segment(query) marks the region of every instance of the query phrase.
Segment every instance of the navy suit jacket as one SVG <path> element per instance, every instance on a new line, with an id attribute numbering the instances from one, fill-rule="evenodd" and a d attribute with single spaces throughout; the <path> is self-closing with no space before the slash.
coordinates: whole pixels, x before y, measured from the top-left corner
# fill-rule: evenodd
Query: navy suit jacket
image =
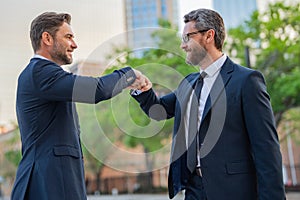
<path id="1" fill-rule="evenodd" d="M 77 114 L 74 102 L 93 103 L 97 103 L 102 100 L 108 99 L 121 92 L 123 89 L 132 84 L 136 78 L 134 72 L 129 67 L 117 70 L 110 74 L 99 78 L 85 77 L 72 74 L 65 71 L 58 65 L 48 60 L 37 58 L 33 58 L 25 69 L 21 73 L 18 80 L 16 108 L 22 143 L 22 159 L 19 165 L 11 197 L 12 200 L 67 200 L 71 199 L 82 200 L 87 199 L 84 178 L 84 173 L 83 160 L 79 134 L 80 134 Z"/>
<path id="2" fill-rule="evenodd" d="M 266 88 L 264 78 L 260 72 L 237 65 L 227 58 L 210 92 L 209 98 L 206 103 L 199 131 L 200 141 L 204 141 L 201 151 L 202 180 L 208 200 L 218 200 L 222 199 L 235 200 L 250 200 L 257 199 L 280 200 L 285 199 L 284 187 L 282 177 L 282 161 L 279 144 L 269 97 Z M 170 198 L 173 198 L 177 193 L 185 188 L 188 181 L 192 175 L 187 168 L 186 163 L 186 148 L 184 119 L 187 102 L 190 98 L 193 84 L 199 76 L 199 73 L 194 73 L 189 75 L 183 80 L 175 91 L 163 97 L 157 97 L 152 89 L 133 97 L 139 102 L 142 109 L 152 118 L 160 121 L 167 112 L 167 118 L 175 117 L 174 122 L 174 130 L 172 143 L 171 158 L 168 181 L 169 193 Z M 158 104 L 162 106 L 152 106 Z"/>

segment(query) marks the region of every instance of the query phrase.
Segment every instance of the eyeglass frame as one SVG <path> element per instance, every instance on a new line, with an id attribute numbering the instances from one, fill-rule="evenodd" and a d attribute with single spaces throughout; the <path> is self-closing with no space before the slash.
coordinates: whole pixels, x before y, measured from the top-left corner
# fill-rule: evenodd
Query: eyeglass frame
<path id="1" fill-rule="evenodd" d="M 190 40 L 190 36 L 193 35 L 200 33 L 203 33 L 208 31 L 209 30 L 211 29 L 203 29 L 205 30 L 200 30 L 193 32 L 192 32 L 182 35 L 182 42 L 186 43 Z"/>

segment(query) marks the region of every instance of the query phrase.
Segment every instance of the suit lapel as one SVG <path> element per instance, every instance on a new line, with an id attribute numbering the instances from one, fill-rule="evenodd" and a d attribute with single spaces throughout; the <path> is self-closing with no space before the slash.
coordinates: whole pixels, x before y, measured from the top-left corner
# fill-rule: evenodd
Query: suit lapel
<path id="1" fill-rule="evenodd" d="M 231 72 L 233 71 L 233 67 L 232 62 L 228 57 L 226 61 L 224 64 L 221 69 L 221 70 L 214 83 L 212 87 L 207 101 L 204 109 L 201 124 L 205 118 L 212 107 L 216 102 L 222 92 L 229 81 L 231 77 Z"/>
<path id="2" fill-rule="evenodd" d="M 192 87 L 195 82 L 199 76 L 198 75 L 196 76 L 190 80 L 184 79 L 182 83 L 178 88 L 176 94 L 180 109 L 180 120 L 178 128 L 175 135 L 174 136 L 171 153 L 171 162 L 172 162 L 178 159 L 186 150 L 186 139 L 185 135 L 186 131 L 185 121 L 186 115 L 187 105 L 189 100 L 192 93 L 193 88 Z"/>
<path id="3" fill-rule="evenodd" d="M 180 104 L 181 110 L 184 111 L 186 110 L 188 101 L 189 101 L 193 88 L 192 87 L 195 83 L 198 77 L 197 75 L 196 77 L 189 82 L 188 80 L 184 80 L 182 85 L 179 89 L 178 87 L 178 92 L 177 97 Z"/>

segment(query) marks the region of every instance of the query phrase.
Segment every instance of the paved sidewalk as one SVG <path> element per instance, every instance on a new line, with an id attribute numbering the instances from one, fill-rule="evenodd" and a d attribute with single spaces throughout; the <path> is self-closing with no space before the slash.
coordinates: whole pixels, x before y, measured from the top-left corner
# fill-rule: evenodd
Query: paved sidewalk
<path id="1" fill-rule="evenodd" d="M 88 196 L 88 200 L 169 200 L 168 196 L 166 195 L 149 195 L 151 194 L 139 195 L 135 194 L 133 195 L 104 195 L 92 196 Z M 287 195 L 287 200 L 300 200 L 300 192 L 288 192 Z M 177 195 L 173 200 L 183 200 L 183 195 Z M 0 200 L 10 200 L 9 197 L 1 198 L 0 196 Z"/>
<path id="2" fill-rule="evenodd" d="M 167 195 L 157 194 L 130 194 L 126 195 L 108 195 L 92 196 L 88 196 L 88 200 L 169 200 L 169 199 Z M 182 200 L 183 198 L 183 196 L 181 195 L 177 195 L 173 200 Z"/>
<path id="3" fill-rule="evenodd" d="M 169 200 L 168 196 L 166 195 L 151 195 L 147 194 L 143 195 L 139 195 L 135 194 L 136 195 L 108 195 L 92 196 L 88 196 L 88 200 Z M 300 200 L 300 192 L 288 192 L 287 195 L 287 200 Z M 183 195 L 177 195 L 173 200 L 183 200 Z"/>
<path id="4" fill-rule="evenodd" d="M 287 195 L 287 200 L 300 200 L 300 192 L 288 192 Z"/>

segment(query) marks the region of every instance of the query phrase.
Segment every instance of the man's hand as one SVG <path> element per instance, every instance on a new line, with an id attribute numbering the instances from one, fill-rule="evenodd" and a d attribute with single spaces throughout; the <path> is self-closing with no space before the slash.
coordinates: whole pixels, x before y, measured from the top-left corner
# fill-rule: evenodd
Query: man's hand
<path id="1" fill-rule="evenodd" d="M 152 84 L 150 80 L 144 75 L 139 71 L 134 69 L 133 70 L 137 78 L 136 79 L 134 83 L 130 86 L 129 87 L 130 89 L 139 90 L 143 92 L 147 91 L 152 88 Z"/>

